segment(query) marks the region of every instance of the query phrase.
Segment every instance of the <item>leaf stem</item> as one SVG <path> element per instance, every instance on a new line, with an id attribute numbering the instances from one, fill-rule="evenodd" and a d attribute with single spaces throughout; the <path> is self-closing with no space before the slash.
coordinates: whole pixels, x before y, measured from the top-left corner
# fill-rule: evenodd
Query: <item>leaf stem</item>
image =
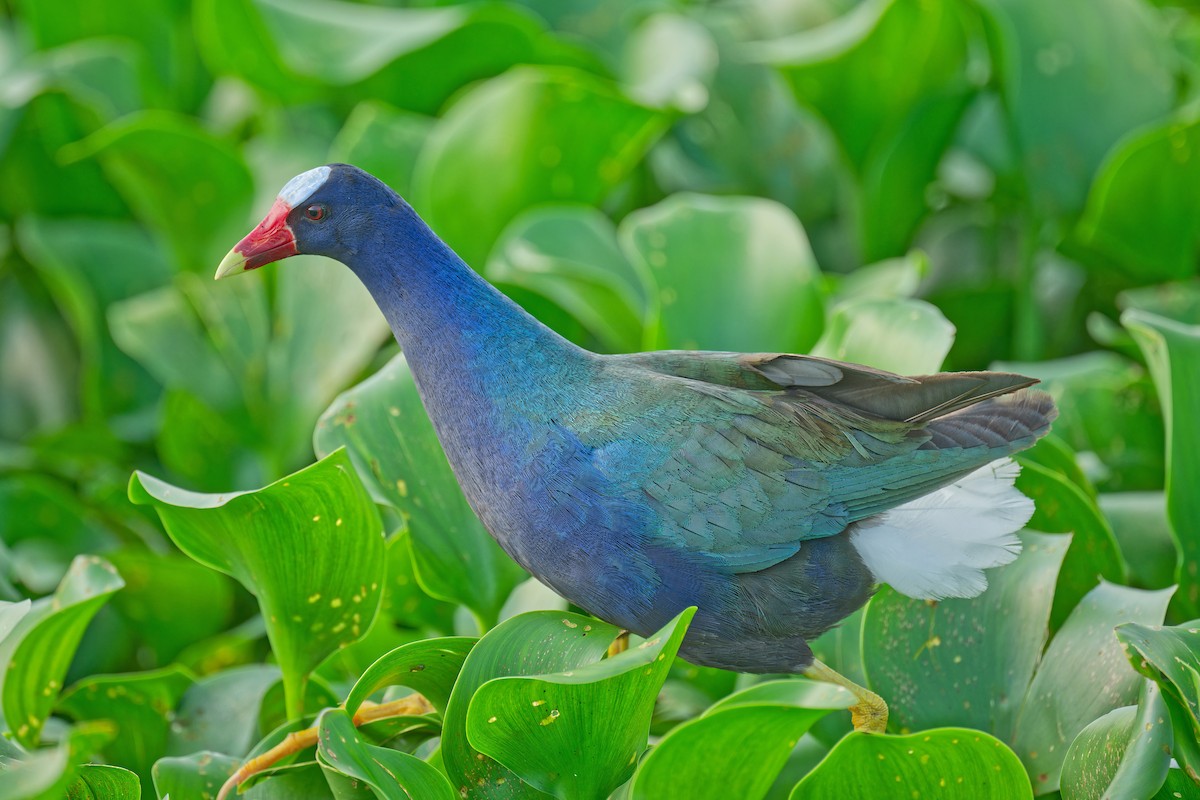
<path id="1" fill-rule="evenodd" d="M 217 800 L 224 800 L 243 783 L 252 777 L 270 768 L 286 757 L 293 755 L 317 744 L 319 727 L 313 727 L 290 733 L 278 744 L 261 754 L 245 762 L 223 784 L 217 795 Z M 382 704 L 366 703 L 355 714 L 352 721 L 356 728 L 371 722 L 395 717 L 423 715 L 434 710 L 428 700 L 422 695 L 414 693 L 401 699 Z"/>

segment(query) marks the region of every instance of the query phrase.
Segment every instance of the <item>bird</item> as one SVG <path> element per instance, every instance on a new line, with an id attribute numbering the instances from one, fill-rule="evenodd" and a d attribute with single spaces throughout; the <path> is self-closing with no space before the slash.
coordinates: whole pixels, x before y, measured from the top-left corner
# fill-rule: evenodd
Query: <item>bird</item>
<path id="1" fill-rule="evenodd" d="M 402 349 L 443 449 L 473 510 L 502 548 L 529 573 L 590 614 L 643 637 L 653 634 L 686 608 L 697 608 L 678 654 L 694 664 L 750 673 L 792 673 L 837 683 L 855 693 L 854 727 L 873 732 L 886 728 L 887 708 L 883 699 L 816 660 L 809 643 L 865 604 L 880 583 L 910 597 L 932 600 L 976 596 L 987 587 L 986 570 L 1015 560 L 1033 504 L 1013 486 L 1019 467 L 1010 457 L 1045 436 L 1057 412 L 1053 401 L 1026 376 L 1001 372 L 957 372 L 905 377 L 863 365 L 798 354 L 669 351 L 598 355 L 564 339 L 488 283 L 439 238 L 402 197 L 374 176 L 349 164 L 328 164 L 297 175 L 282 188 L 266 216 L 219 264 L 218 279 L 302 253 L 329 257 L 349 267 L 370 292 Z"/>

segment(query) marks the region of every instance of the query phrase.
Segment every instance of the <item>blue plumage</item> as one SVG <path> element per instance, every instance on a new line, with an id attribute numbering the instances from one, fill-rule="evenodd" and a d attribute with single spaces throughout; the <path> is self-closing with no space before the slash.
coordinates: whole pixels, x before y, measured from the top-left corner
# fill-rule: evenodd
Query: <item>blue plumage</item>
<path id="1" fill-rule="evenodd" d="M 965 373 L 906 378 L 855 365 L 782 354 L 669 353 L 599 356 L 567 343 L 486 283 L 437 238 L 402 199 L 376 179 L 351 166 L 333 165 L 308 197 L 284 204 L 284 231 L 271 233 L 272 259 L 291 254 L 278 242 L 291 236 L 293 252 L 324 254 L 347 264 L 370 290 L 403 348 L 442 444 L 471 504 L 504 549 L 528 571 L 595 615 L 642 634 L 655 630 L 689 604 L 699 608 L 681 653 L 697 663 L 755 672 L 799 672 L 813 659 L 806 642 L 864 604 L 877 580 L 851 534 L 857 524 L 955 481 L 989 462 L 1030 445 L 1047 430 L 1054 411 L 1045 394 L 1020 390 L 1033 381 L 1000 373 Z M 218 275 L 264 263 L 251 234 L 223 265 Z"/>

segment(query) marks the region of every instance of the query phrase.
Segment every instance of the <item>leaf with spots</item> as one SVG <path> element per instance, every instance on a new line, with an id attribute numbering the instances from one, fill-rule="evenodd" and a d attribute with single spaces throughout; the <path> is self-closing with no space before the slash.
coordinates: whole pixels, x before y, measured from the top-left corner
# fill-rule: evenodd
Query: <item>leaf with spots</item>
<path id="1" fill-rule="evenodd" d="M 143 792 L 148 798 L 153 793 L 150 775 L 155 759 L 166 751 L 167 739 L 176 706 L 194 679 L 188 671 L 178 666 L 142 673 L 91 676 L 77 683 L 66 692 L 58 703 L 59 709 L 77 721 L 108 720 L 116 726 L 117 737 L 101 750 L 107 762 L 132 771 L 144 779 Z"/>
<path id="2" fill-rule="evenodd" d="M 632 781 L 630 800 L 653 800 L 678 794 L 696 800 L 722 800 L 733 797 L 743 800 L 761 800 L 787 761 L 801 736 L 817 721 L 832 711 L 846 709 L 856 701 L 844 687 L 804 680 L 783 680 L 758 684 L 721 700 L 699 717 L 674 728 L 645 756 Z"/>
<path id="3" fill-rule="evenodd" d="M 213 800 L 221 786 L 238 767 L 238 759 L 227 755 L 206 751 L 202 751 L 183 757 L 166 757 L 158 760 L 152 770 L 152 778 L 158 798 L 197 798 L 201 800 Z"/>
<path id="4" fill-rule="evenodd" d="M 355 474 L 348 455 L 340 450 L 303 470 L 257 491 L 227 494 L 202 494 L 185 491 L 140 472 L 133 475 L 128 492 L 133 503 L 154 506 L 170 536 L 187 555 L 210 567 L 232 575 L 257 596 L 273 651 L 282 671 L 290 719 L 302 714 L 304 691 L 311 672 L 335 650 L 361 638 L 374 621 L 381 601 L 385 570 L 384 543 L 378 511 Z"/>
<path id="5" fill-rule="evenodd" d="M 343 446 L 375 500 L 396 509 L 405 517 L 410 535 L 415 573 L 422 587 L 432 596 L 468 606 L 485 629 L 494 623 L 504 601 L 525 575 L 498 546 L 471 509 L 453 473 L 422 404 L 415 383 L 403 355 L 398 355 L 372 377 L 341 395 L 320 418 L 314 436 L 314 448 L 321 456 Z"/>
<path id="6" fill-rule="evenodd" d="M 1133 623 L 1120 626 L 1116 634 L 1135 670 L 1158 683 L 1174 729 L 1173 756 L 1196 782 L 1200 785 L 1200 618 L 1175 627 L 1155 628 Z"/>
<path id="7" fill-rule="evenodd" d="M 499 676 L 482 684 L 472 696 L 466 718 L 466 736 L 473 748 L 511 770 L 527 784 L 564 800 L 603 800 L 632 775 L 639 756 L 646 747 L 653 706 L 695 610 L 688 609 L 643 642 L 616 656 L 545 674 Z M 567 628 L 579 622 L 551 611 L 543 614 Z"/>
<path id="8" fill-rule="evenodd" d="M 1113 628 L 1122 623 L 1157 624 L 1161 622 L 1173 590 L 1144 591 L 1103 582 L 1087 594 L 1066 620 L 1046 650 L 1031 684 L 1016 722 L 1013 741 L 1014 747 L 1029 773 L 1037 794 L 1058 790 L 1061 770 L 1070 743 L 1087 724 L 1108 711 L 1135 702 L 1141 683 L 1137 673 L 1129 668 Z"/>
<path id="9" fill-rule="evenodd" d="M 77 556 L 52 596 L 35 601 L 0 644 L 0 664 L 6 664 L 0 696 L 5 720 L 16 741 L 31 748 L 39 741 L 42 729 L 57 699 L 67 672 L 84 632 L 94 615 L 124 583 L 113 567 L 107 562 L 95 556 Z"/>
<path id="10" fill-rule="evenodd" d="M 360 676 L 347 696 L 343 706 L 352 716 L 370 695 L 388 686 L 402 686 L 422 694 L 438 710 L 444 712 L 456 679 L 468 654 L 477 640 L 469 637 L 447 637 L 418 641 L 403 645 L 383 655 Z"/>
<path id="11" fill-rule="evenodd" d="M 1082 730 L 1071 744 L 1063 764 L 1060 789 L 1065 800 L 1104 800 L 1108 798 L 1149 798 L 1157 792 L 1167 777 L 1170 762 L 1171 726 L 1159 687 L 1152 680 L 1145 680 L 1138 706 L 1125 706 L 1114 710 L 1094 721 Z"/>
<path id="12" fill-rule="evenodd" d="M 425 761 L 403 752 L 368 744 L 360 737 L 352 722 L 351 714 L 344 709 L 328 709 L 321 714 L 318 724 L 318 759 L 323 766 L 366 783 L 380 800 L 456 800 L 456 795 L 444 775 Z"/>
<path id="13" fill-rule="evenodd" d="M 634 263 L 652 287 L 643 349 L 702 349 L 754 352 L 806 352 L 818 338 L 823 326 L 821 276 L 803 227 L 788 207 L 762 198 L 724 197 L 679 193 L 654 206 L 630 214 L 619 227 L 619 241 L 629 260 Z M 731 308 L 753 310 L 750 314 L 728 313 Z"/>
<path id="14" fill-rule="evenodd" d="M 86 723 L 64 731 L 55 746 L 26 752 L 6 737 L 0 737 L 0 800 L 63 800 L 80 764 L 114 735 L 112 727 L 106 723 Z"/>
<path id="15" fill-rule="evenodd" d="M 115 766 L 94 764 L 88 764 L 81 767 L 75 780 L 67 789 L 65 800 L 138 800 L 143 795 L 138 775 L 130 770 Z"/>
<path id="16" fill-rule="evenodd" d="M 817 766 L 793 790 L 790 800 L 843 800 L 850 797 L 875 798 L 912 798 L 935 797 L 939 800 L 1020 800 L 1033 797 L 1028 779 L 1014 753 L 999 740 L 981 731 L 959 728 L 941 728 L 903 736 L 884 736 L 854 732 L 842 739 Z"/>

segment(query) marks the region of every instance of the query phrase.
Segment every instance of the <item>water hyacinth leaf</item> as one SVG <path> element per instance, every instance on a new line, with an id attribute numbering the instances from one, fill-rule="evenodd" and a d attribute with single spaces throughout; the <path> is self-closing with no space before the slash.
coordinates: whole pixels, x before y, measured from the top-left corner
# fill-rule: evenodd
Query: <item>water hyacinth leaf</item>
<path id="1" fill-rule="evenodd" d="M 4 755 L 0 756 L 0 800 L 62 800 L 79 764 L 115 734 L 107 723 L 89 723 L 72 728 L 52 747 L 26 752 L 5 738 Z"/>
<path id="2" fill-rule="evenodd" d="M 1134 669 L 1158 683 L 1174 729 L 1174 744 L 1172 752 L 1178 762 L 1196 782 L 1200 785 L 1200 620 L 1194 620 L 1183 625 L 1158 629 L 1137 624 L 1122 625 L 1116 632 Z"/>
<path id="3" fill-rule="evenodd" d="M 1101 800 L 1105 798 L 1150 798 L 1160 789 L 1168 774 L 1172 733 L 1166 707 L 1158 686 L 1148 679 L 1144 684 L 1138 705 L 1118 708 L 1090 723 L 1072 742 L 1062 768 L 1061 791 L 1065 800 Z"/>
<path id="4" fill-rule="evenodd" d="M 1111 526 L 1129 570 L 1131 584 L 1143 588 L 1161 588 L 1173 584 L 1177 558 L 1175 541 L 1166 513 L 1165 493 L 1160 492 L 1115 492 L 1100 494 L 1097 498 L 1100 509 Z"/>
<path id="5" fill-rule="evenodd" d="M 206 273 L 221 258 L 229 241 L 238 241 L 253 193 L 252 177 L 242 158 L 229 144 L 213 136 L 189 118 L 162 112 L 144 112 L 123 118 L 68 149 L 67 155 L 72 158 L 95 157 L 132 209 L 171 244 L 179 263 L 190 269 Z"/>
<path id="6" fill-rule="evenodd" d="M 94 556 L 77 556 L 53 595 L 34 602 L 0 645 L 0 663 L 6 664 L 0 696 L 6 723 L 18 742 L 32 748 L 39 740 L 42 729 L 57 699 L 69 666 L 87 626 L 97 612 L 124 583 L 110 563 Z"/>
<path id="7" fill-rule="evenodd" d="M 144 778 L 143 792 L 148 796 L 153 793 L 149 775 L 155 759 L 165 751 L 175 709 L 186 690 L 192 685 L 194 678 L 188 671 L 178 666 L 143 673 L 91 676 L 75 684 L 59 701 L 58 708 L 77 721 L 108 720 L 115 726 L 116 736 L 102 751 L 107 762 L 119 767 L 123 767 Z"/>
<path id="8" fill-rule="evenodd" d="M 571 671 L 599 661 L 619 631 L 615 626 L 571 612 L 531 612 L 506 620 L 484 635 L 469 654 L 453 690 L 444 718 L 441 755 L 452 786 L 472 800 L 484 798 L 543 799 L 550 796 L 521 780 L 516 773 L 471 746 L 467 733 L 469 707 L 477 690 L 491 679 L 510 676 L 543 676 L 550 673 Z"/>
<path id="9" fill-rule="evenodd" d="M 457 796 L 444 775 L 424 761 L 409 754 L 368 744 L 361 739 L 352 722 L 351 714 L 344 709 L 328 709 L 321 714 L 318 724 L 319 730 L 318 755 L 324 766 L 366 783 L 380 800 L 454 800 Z"/>
<path id="10" fill-rule="evenodd" d="M 684 113 L 695 113 L 706 107 L 709 97 L 709 88 L 719 61 L 717 44 L 702 23 L 676 14 L 660 13 L 649 17 L 633 31 L 626 43 L 621 73 L 631 97 L 647 106 L 675 109 Z"/>
<path id="11" fill-rule="evenodd" d="M 878 298 L 844 301 L 832 310 L 827 328 L 810 352 L 814 355 L 864 364 L 906 375 L 935 373 L 939 370 L 954 341 L 955 328 L 936 307 L 922 300 L 902 298 Z"/>
<path id="12" fill-rule="evenodd" d="M 1167 428 L 1166 481 L 1167 511 L 1180 555 L 1176 576 L 1179 586 L 1175 612 L 1190 619 L 1200 616 L 1200 511 L 1200 494 L 1194 490 L 1200 483 L 1200 452 L 1195 445 L 1200 439 L 1200 331 L 1200 325 L 1189 325 L 1136 309 L 1131 309 L 1122 314 L 1121 322 L 1133 335 L 1144 353 L 1162 403 Z"/>
<path id="13" fill-rule="evenodd" d="M 411 540 L 414 565 L 420 585 L 432 596 L 468 606 L 485 627 L 492 625 L 506 597 L 525 575 L 498 546 L 470 508 L 453 473 L 422 404 L 411 373 L 402 354 L 397 356 L 371 378 L 339 396 L 321 417 L 314 434 L 314 450 L 323 455 L 343 445 L 375 500 L 396 509 L 405 517 Z"/>
<path id="14" fill-rule="evenodd" d="M 933 603 L 907 598 L 888 588 L 881 588 L 866 610 L 862 637 L 864 666 L 873 689 L 888 700 L 892 726 L 901 731 L 920 730 L 952 724 L 966 724 L 1010 741 L 1023 701 L 1048 636 L 1048 623 L 1056 580 L 1071 538 L 1023 532 L 1021 554 L 1012 564 L 987 572 L 988 590 L 973 599 L 949 599 Z M 980 642 L 1005 642 L 1004 659 Z"/>
<path id="15" fill-rule="evenodd" d="M 1173 590 L 1144 591 L 1103 582 L 1085 596 L 1071 613 L 1048 646 L 1027 693 L 1024 705 L 1017 719 L 1013 738 L 1014 748 L 1028 772 L 1038 795 L 1058 789 L 1063 760 L 1072 741 L 1088 723 L 1110 710 L 1134 703 L 1140 688 L 1140 678 L 1129 667 L 1113 630 L 1116 625 L 1128 622 L 1160 624 Z"/>
<path id="16" fill-rule="evenodd" d="M 986 0 L 982 4 L 997 49 L 996 64 L 1006 109 L 1012 123 L 1024 173 L 1036 203 L 1046 213 L 1072 215 L 1081 211 L 1092 177 L 1112 146 L 1130 130 L 1160 118 L 1170 110 L 1175 93 L 1171 49 L 1164 30 L 1148 5 L 1128 0 L 1070 0 L 1049 5 L 1035 0 Z M 1095 25 L 1079 25 L 1083 13 L 1095 19 Z"/>
<path id="17" fill-rule="evenodd" d="M 437 709 L 444 712 L 455 681 L 468 654 L 477 640 L 470 637 L 448 637 L 418 641 L 403 645 L 382 656 L 365 671 L 354 684 L 342 707 L 352 716 L 367 698 L 379 690 L 389 686 L 402 686 L 422 694 Z"/>
<path id="18" fill-rule="evenodd" d="M 435 122 L 431 117 L 402 110 L 376 100 L 365 100 L 352 110 L 330 147 L 329 161 L 351 163 L 376 176 L 402 196 L 409 196 L 412 176 L 418 154 Z"/>
<path id="19" fill-rule="evenodd" d="M 90 764 L 80 767 L 76 779 L 67 787 L 66 800 L 139 800 L 142 796 L 142 788 L 137 774 L 127 769 L 115 766 Z"/>
<path id="20" fill-rule="evenodd" d="M 514 285 L 545 296 L 576 318 L 607 352 L 631 352 L 641 348 L 646 301 L 645 279 L 619 249 L 615 226 L 601 211 L 590 207 L 565 205 L 531 210 L 517 217 L 504 231 L 492 252 L 486 272 L 488 278 L 501 284 Z"/>
<path id="21" fill-rule="evenodd" d="M 742 800 L 761 800 L 788 759 L 800 738 L 814 723 L 833 710 L 846 709 L 856 701 L 849 691 L 841 687 L 801 679 L 761 683 L 725 698 L 702 715 L 675 728 L 656 745 L 639 765 L 630 789 L 631 800 L 652 800 L 677 794 L 698 800 L 736 797 Z"/>
<path id="22" fill-rule="evenodd" d="M 936 797 L 948 800 L 1019 800 L 1033 797 L 1029 780 L 1015 754 L 999 740 L 981 731 L 962 728 L 940 728 L 903 736 L 882 736 L 855 732 L 848 735 L 835 746 L 820 764 L 797 785 L 791 795 L 791 800 L 841 800 L 848 797 Z"/>
<path id="23" fill-rule="evenodd" d="M 1039 464 L 1020 457 L 1021 471 L 1015 487 L 1035 502 L 1035 513 L 1027 524 L 1032 529 L 1054 533 L 1072 533 L 1071 544 L 1060 572 L 1051 619 L 1051 629 L 1057 629 L 1080 600 L 1102 579 L 1120 583 L 1127 582 L 1127 569 L 1112 529 L 1091 498 L 1073 482 Z"/>
<path id="24" fill-rule="evenodd" d="M 561 68 L 519 67 L 479 86 L 460 99 L 437 123 L 420 155 L 413 181 L 413 203 L 424 218 L 469 264 L 481 266 L 504 227 L 521 211 L 538 204 L 572 202 L 597 204 L 631 171 L 665 127 L 665 117 L 622 97 L 612 84 L 578 71 Z M 486 128 L 488 136 L 477 135 Z"/>
<path id="25" fill-rule="evenodd" d="M 355 474 L 348 455 L 340 450 L 303 470 L 260 490 L 231 494 L 202 494 L 185 491 L 138 471 L 131 479 L 129 493 L 134 504 L 154 506 L 173 541 L 189 556 L 210 567 L 232 575 L 257 596 L 275 656 L 283 672 L 289 717 L 300 716 L 305 685 L 312 670 L 335 650 L 360 638 L 373 622 L 381 602 L 385 562 L 384 543 L 378 511 Z"/>
<path id="26" fill-rule="evenodd" d="M 919 3 L 908 0 L 863 3 L 830 24 L 758 47 L 757 57 L 779 67 L 799 101 L 815 109 L 831 127 L 859 178 L 863 254 L 868 261 L 902 254 L 927 208 L 925 191 L 975 89 L 970 78 L 968 30 L 973 21 L 964 4 L 953 0 Z M 911 60 L 918 68 L 897 72 L 895 63 Z"/>
<path id="27" fill-rule="evenodd" d="M 805 352 L 817 339 L 823 325 L 820 274 L 803 228 L 792 212 L 774 201 L 745 197 L 723 197 L 678 193 L 654 206 L 632 213 L 620 224 L 619 239 L 629 259 L 635 263 L 653 288 L 644 349 L 697 349 L 756 352 Z M 753 315 L 727 314 L 729 308 L 754 309 Z"/>
<path id="28" fill-rule="evenodd" d="M 161 800 L 168 798 L 201 798 L 205 800 L 213 800 L 221 787 L 238 766 L 238 759 L 221 753 L 203 751 L 180 757 L 165 757 L 158 760 L 151 771 L 157 797 Z"/>
<path id="29" fill-rule="evenodd" d="M 1187 278 L 1194 275 L 1200 243 L 1200 201 L 1193 190 L 1200 180 L 1200 119 L 1177 119 L 1140 133 L 1125 141 L 1106 161 L 1093 184 L 1077 234 L 1084 243 L 1105 253 L 1141 282 Z M 1153 204 L 1138 201 L 1151 196 L 1158 198 Z"/>
<path id="30" fill-rule="evenodd" d="M 571 670 L 533 676 L 502 676 L 486 682 L 476 690 L 467 712 L 466 733 L 471 746 L 515 772 L 527 783 L 558 798 L 606 798 L 632 775 L 638 756 L 646 747 L 653 706 L 695 610 L 686 610 L 644 642 L 616 656 Z"/>
<path id="31" fill-rule="evenodd" d="M 259 720 L 261 707 L 269 690 L 280 681 L 280 670 L 273 665 L 249 664 L 231 668 L 200 678 L 186 690 L 177 706 L 165 751 L 168 755 L 180 755 L 209 750 L 239 757 L 247 754 L 259 737 Z"/>

